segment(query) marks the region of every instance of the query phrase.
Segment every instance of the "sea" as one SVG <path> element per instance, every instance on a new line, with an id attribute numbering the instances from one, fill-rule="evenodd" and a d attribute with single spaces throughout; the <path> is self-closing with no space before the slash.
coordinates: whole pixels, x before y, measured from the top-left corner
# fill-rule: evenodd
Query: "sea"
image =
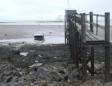
<path id="1" fill-rule="evenodd" d="M 64 21 L 36 21 L 38 22 L 32 21 L 19 21 L 15 22 L 0 22 L 0 25 L 64 25 Z"/>

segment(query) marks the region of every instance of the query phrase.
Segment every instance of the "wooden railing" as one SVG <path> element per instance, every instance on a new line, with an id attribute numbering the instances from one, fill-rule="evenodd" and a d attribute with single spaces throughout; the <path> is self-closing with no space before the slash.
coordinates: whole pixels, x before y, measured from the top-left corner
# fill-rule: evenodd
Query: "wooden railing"
<path id="1" fill-rule="evenodd" d="M 75 10 L 66 10 L 65 17 L 65 44 L 69 46 L 71 54 L 72 59 L 73 57 L 74 62 L 79 70 L 82 70 L 83 76 L 83 80 L 85 80 L 87 75 L 87 70 L 92 74 L 90 75 L 94 76 L 94 46 L 96 46 L 103 45 L 101 46 L 105 47 L 105 80 L 108 81 L 109 81 L 110 77 L 110 13 L 105 13 L 105 15 L 95 14 L 94 15 L 91 11 L 89 14 L 83 13 L 77 13 L 77 11 Z M 99 29 L 103 30 L 105 34 L 102 34 L 106 36 L 105 37 L 102 41 L 98 35 L 99 33 Z M 99 24 L 98 19 L 100 17 L 104 18 L 105 22 L 104 21 L 105 25 L 103 26 Z M 87 56 L 87 49 L 90 48 L 90 56 Z M 92 63 L 91 64 L 91 67 L 87 66 L 88 62 Z M 96 22 L 94 22 L 94 17 L 96 17 Z M 82 64 L 82 67 L 79 67 L 79 64 Z M 88 21 L 87 18 L 87 17 L 89 17 Z M 96 29 L 95 31 L 93 30 Z"/>

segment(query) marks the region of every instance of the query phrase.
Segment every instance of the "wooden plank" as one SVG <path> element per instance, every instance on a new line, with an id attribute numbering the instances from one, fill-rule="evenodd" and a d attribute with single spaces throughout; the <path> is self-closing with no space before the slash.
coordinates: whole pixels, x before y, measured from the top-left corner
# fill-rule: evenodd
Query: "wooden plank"
<path id="1" fill-rule="evenodd" d="M 105 47 L 106 43 L 104 40 L 99 40 L 101 41 L 87 41 L 87 44 L 90 45 L 104 45 Z"/>
<path id="2" fill-rule="evenodd" d="M 98 36 L 97 36 L 93 33 L 88 30 L 87 29 L 86 35 L 88 35 L 93 41 L 97 40 L 101 40 L 102 38 Z"/>
<path id="3" fill-rule="evenodd" d="M 93 14 L 93 16 L 105 17 L 105 15 L 97 14 Z"/>
<path id="4" fill-rule="evenodd" d="M 105 17 L 105 15 L 97 14 L 93 14 L 93 16 Z M 88 16 L 91 14 L 86 14 Z"/>

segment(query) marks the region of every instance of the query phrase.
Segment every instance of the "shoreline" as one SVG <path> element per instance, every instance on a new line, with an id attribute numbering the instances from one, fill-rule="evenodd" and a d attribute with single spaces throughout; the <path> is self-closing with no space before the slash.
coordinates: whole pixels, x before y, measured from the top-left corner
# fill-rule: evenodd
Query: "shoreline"
<path id="1" fill-rule="evenodd" d="M 0 25 L 0 43 L 9 42 L 7 43 L 23 42 L 34 43 L 38 43 L 38 41 L 35 41 L 33 37 L 34 37 L 34 34 L 44 34 L 45 40 L 46 41 L 42 43 L 48 44 L 46 43 L 55 43 L 56 41 L 56 45 L 58 43 L 64 43 L 64 25 Z"/>

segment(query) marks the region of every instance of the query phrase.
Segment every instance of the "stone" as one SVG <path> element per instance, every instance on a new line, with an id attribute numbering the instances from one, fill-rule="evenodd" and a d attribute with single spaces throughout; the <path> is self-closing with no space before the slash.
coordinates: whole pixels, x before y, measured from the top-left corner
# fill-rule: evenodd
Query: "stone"
<path id="1" fill-rule="evenodd" d="M 39 67 L 44 64 L 42 63 L 36 63 L 34 64 L 28 67 L 31 67 L 29 68 Z"/>
<path id="2" fill-rule="evenodd" d="M 23 80 L 22 80 L 18 82 L 13 82 L 9 83 L 9 85 L 7 86 L 30 86 Z"/>
<path id="3" fill-rule="evenodd" d="M 107 82 L 109 83 L 105 83 L 104 86 L 112 86 L 112 82 Z"/>
<path id="4" fill-rule="evenodd" d="M 10 75 L 6 81 L 8 83 L 9 81 L 10 83 L 13 78 L 12 76 L 11 76 Z"/>
<path id="5" fill-rule="evenodd" d="M 68 74 L 68 78 L 71 82 L 72 81 L 79 78 L 79 72 L 78 71 L 74 69 L 75 70 L 73 70 Z"/>
<path id="6" fill-rule="evenodd" d="M 41 80 L 54 81 L 60 81 L 64 80 L 64 75 L 60 73 L 59 72 L 57 68 L 52 66 L 48 66 L 46 67 L 40 67 L 38 70 L 38 78 Z"/>
<path id="7" fill-rule="evenodd" d="M 92 80 L 89 80 L 82 84 L 80 85 L 83 86 L 103 86 L 103 83 L 100 82 L 100 80 L 94 80 L 96 79 Z"/>

